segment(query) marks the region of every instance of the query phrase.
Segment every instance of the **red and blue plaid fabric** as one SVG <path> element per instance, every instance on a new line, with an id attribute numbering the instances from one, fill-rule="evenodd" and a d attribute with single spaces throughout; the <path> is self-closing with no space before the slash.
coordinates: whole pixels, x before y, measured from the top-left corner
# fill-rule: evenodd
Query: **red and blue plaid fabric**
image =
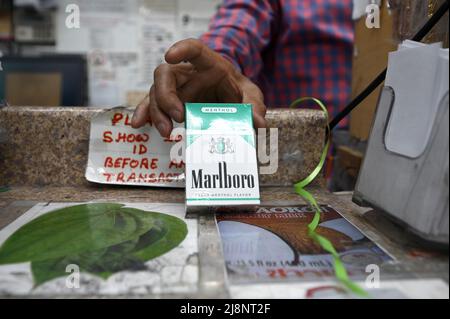
<path id="1" fill-rule="evenodd" d="M 348 102 L 351 92 L 351 75 L 354 33 L 354 27 L 352 19 L 353 0 L 224 0 L 218 12 L 211 21 L 209 30 L 201 38 L 207 45 L 227 58 L 248 77 L 258 84 L 265 96 L 265 103 L 270 107 L 281 107 L 286 106 L 299 97 L 311 96 L 321 99 L 328 107 L 331 116 L 336 115 Z"/>

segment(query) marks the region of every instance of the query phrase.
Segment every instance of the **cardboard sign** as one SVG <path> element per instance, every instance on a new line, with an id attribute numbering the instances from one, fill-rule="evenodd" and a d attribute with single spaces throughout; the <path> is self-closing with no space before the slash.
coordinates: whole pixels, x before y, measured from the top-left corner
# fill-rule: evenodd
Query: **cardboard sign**
<path id="1" fill-rule="evenodd" d="M 181 124 L 174 123 L 174 127 L 179 128 L 174 130 L 170 138 L 162 138 L 156 128 L 148 124 L 139 129 L 133 129 L 130 125 L 133 111 L 122 108 L 118 108 L 100 114 L 91 120 L 91 126 L 88 163 L 85 176 L 87 180 L 92 182 L 106 184 L 176 187 L 184 187 L 184 160 L 171 160 L 170 151 L 172 147 L 179 147 L 181 152 L 184 135 Z"/>

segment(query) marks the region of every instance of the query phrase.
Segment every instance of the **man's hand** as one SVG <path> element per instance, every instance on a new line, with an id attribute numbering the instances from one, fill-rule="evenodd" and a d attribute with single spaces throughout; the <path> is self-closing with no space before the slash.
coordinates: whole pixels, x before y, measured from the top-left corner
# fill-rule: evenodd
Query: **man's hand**
<path id="1" fill-rule="evenodd" d="M 265 116 L 266 108 L 264 104 L 263 95 L 259 88 L 252 82 L 238 71 L 230 62 L 198 40 L 189 39 L 178 42 L 169 49 L 165 56 L 167 63 L 156 68 L 154 75 L 154 83 L 145 99 L 137 106 L 132 119 L 132 126 L 137 129 L 148 122 L 154 124 L 163 137 L 168 137 L 173 128 L 171 119 L 181 123 L 184 119 L 184 102 L 198 102 L 249 103 L 253 104 L 254 127 L 265 127 Z"/>

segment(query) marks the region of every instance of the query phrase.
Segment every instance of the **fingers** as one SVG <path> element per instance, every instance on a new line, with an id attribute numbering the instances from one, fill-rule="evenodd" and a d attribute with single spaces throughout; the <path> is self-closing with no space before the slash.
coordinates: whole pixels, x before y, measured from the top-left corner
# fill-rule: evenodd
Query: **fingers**
<path id="1" fill-rule="evenodd" d="M 132 127 L 136 129 L 141 127 L 148 123 L 154 123 L 161 136 L 165 137 L 169 136 L 173 129 L 172 121 L 170 119 L 166 114 L 159 109 L 155 97 L 155 90 L 153 85 L 150 92 L 144 99 L 136 108 L 133 115 L 131 122 Z"/>
<path id="2" fill-rule="evenodd" d="M 197 74 L 192 76 L 192 78 L 184 85 L 178 89 L 178 95 L 180 99 L 184 102 L 208 102 L 206 101 L 199 100 L 202 96 L 202 92 L 210 91 L 208 90 L 211 85 L 211 79 L 203 74 Z"/>
<path id="3" fill-rule="evenodd" d="M 245 89 L 242 87 L 240 87 L 240 81 L 234 77 L 230 76 L 225 76 L 222 80 L 217 90 L 216 90 L 218 95 L 224 102 L 231 103 L 242 103 L 244 95 L 242 89 Z"/>
<path id="4" fill-rule="evenodd" d="M 176 121 L 180 123 L 184 121 L 184 109 L 183 104 L 179 98 L 177 94 L 177 80 L 176 75 L 168 64 L 162 64 L 155 70 L 154 79 L 154 89 L 155 101 L 158 108 L 160 110 L 170 117 Z"/>
<path id="5" fill-rule="evenodd" d="M 132 127 L 136 129 L 141 127 L 146 124 L 150 120 L 149 115 L 149 95 L 147 94 L 146 96 L 139 104 L 136 108 L 133 115 L 131 122 Z"/>
<path id="6" fill-rule="evenodd" d="M 133 128 L 140 128 L 148 122 L 153 122 L 160 133 L 164 137 L 169 136 L 173 127 L 171 118 L 180 123 L 184 121 L 184 108 L 183 104 L 178 96 L 177 88 L 187 82 L 195 68 L 190 64 L 183 63 L 175 66 L 170 66 L 167 64 L 162 64 L 155 70 L 154 79 L 154 83 L 151 88 L 150 92 L 142 102 L 136 107 L 131 123 Z"/>
<path id="7" fill-rule="evenodd" d="M 211 68 L 215 66 L 218 58 L 218 55 L 215 53 L 199 40 L 193 39 L 186 39 L 188 40 L 183 40 L 176 43 L 168 50 L 165 56 L 166 61 L 170 64 L 176 64 L 180 63 L 184 61 L 189 62 L 195 66 L 198 71 L 203 71 Z"/>
<path id="8" fill-rule="evenodd" d="M 254 126 L 257 128 L 266 126 L 265 119 L 266 108 L 263 95 L 257 86 L 238 72 L 222 57 L 210 49 L 199 40 L 189 39 L 178 42 L 170 48 L 166 54 L 167 64 L 160 65 L 155 71 L 154 78 L 154 83 L 147 98 L 136 109 L 132 121 L 132 127 L 140 127 L 151 120 L 155 125 L 161 135 L 165 137 L 169 136 L 173 128 L 172 119 L 180 123 L 184 121 L 184 107 L 183 102 L 194 102 L 201 98 L 204 102 L 209 101 L 215 101 L 241 103 L 251 103 L 253 107 Z"/>
<path id="9" fill-rule="evenodd" d="M 261 107 L 258 107 L 258 104 L 252 103 L 253 105 L 253 119 L 255 128 L 266 128 L 267 124 L 265 118 L 265 111 L 263 116 L 261 112 Z"/>
<path id="10" fill-rule="evenodd" d="M 258 87 L 250 82 L 243 85 L 243 103 L 248 103 L 253 105 L 253 119 L 255 128 L 266 128 L 265 114 L 266 116 L 266 107 L 264 103 L 264 97 L 262 93 Z"/>
<path id="11" fill-rule="evenodd" d="M 168 115 L 160 109 L 156 101 L 155 94 L 155 88 L 156 87 L 152 86 L 149 96 L 149 115 L 152 121 L 162 137 L 169 137 L 173 129 L 172 121 Z"/>

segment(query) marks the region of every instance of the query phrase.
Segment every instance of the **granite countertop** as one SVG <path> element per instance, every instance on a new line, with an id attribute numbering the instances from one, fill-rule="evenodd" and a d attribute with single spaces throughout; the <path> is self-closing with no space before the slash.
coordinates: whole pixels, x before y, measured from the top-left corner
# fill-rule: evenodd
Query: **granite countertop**
<path id="1" fill-rule="evenodd" d="M 88 156 L 91 118 L 111 110 L 88 107 L 2 107 L 0 111 L 0 128 L 1 132 L 0 153 L 0 185 L 22 186 L 88 186 L 85 175 Z M 260 184 L 267 186 L 286 186 L 306 177 L 316 166 L 322 153 L 326 124 L 326 118 L 324 113 L 318 110 L 302 109 L 272 109 L 267 112 L 266 117 L 268 128 L 277 128 L 278 139 L 279 143 L 271 143 L 269 150 L 278 154 L 278 165 L 275 174 L 260 174 Z M 271 130 L 267 130 L 266 137 Z"/>

